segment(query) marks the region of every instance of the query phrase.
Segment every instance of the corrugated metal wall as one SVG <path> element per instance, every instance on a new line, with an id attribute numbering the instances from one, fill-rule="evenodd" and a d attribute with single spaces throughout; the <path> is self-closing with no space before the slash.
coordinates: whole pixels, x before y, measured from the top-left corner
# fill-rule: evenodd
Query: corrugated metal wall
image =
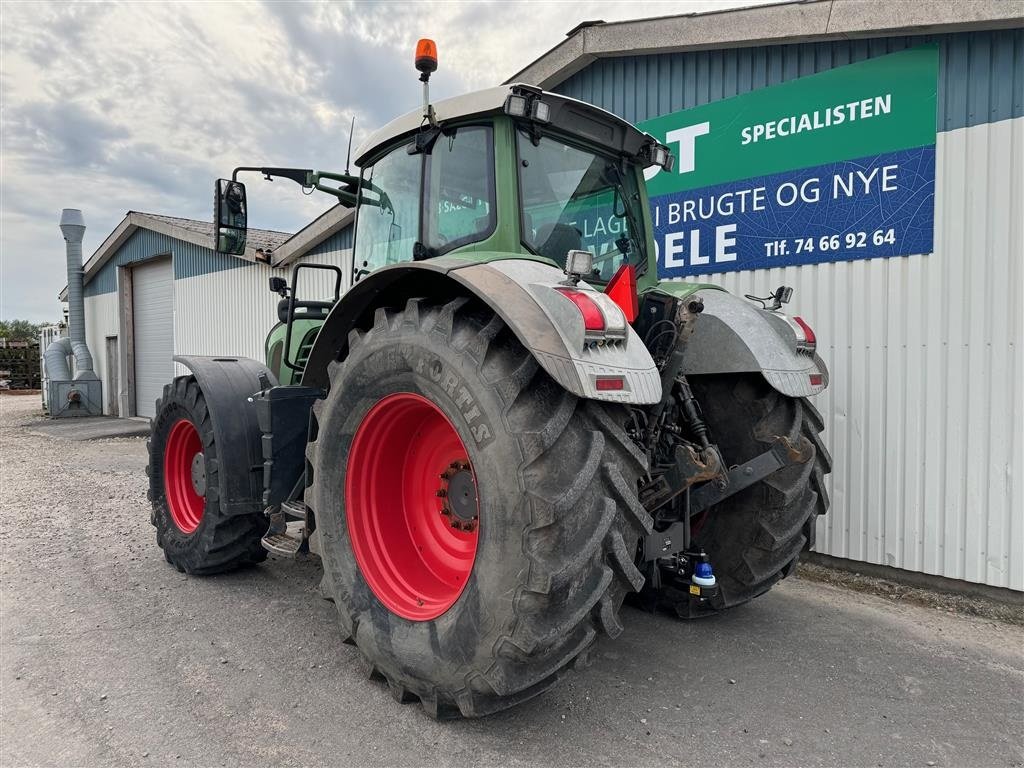
<path id="1" fill-rule="evenodd" d="M 176 279 L 227 270 L 246 267 L 250 262 L 238 258 L 219 254 L 209 249 L 159 233 L 144 229 L 137 229 L 117 252 L 85 285 L 84 292 L 87 297 L 117 291 L 117 268 L 158 256 L 174 254 L 174 275 Z"/>
<path id="2" fill-rule="evenodd" d="M 103 406 L 105 415 L 109 413 L 107 393 L 107 373 L 108 367 L 106 337 L 119 335 L 118 295 L 115 291 L 94 295 L 86 295 L 84 301 L 86 325 L 86 340 L 94 361 L 94 369 L 103 383 Z"/>
<path id="3" fill-rule="evenodd" d="M 87 339 L 102 380 L 106 378 L 105 337 L 119 335 L 118 267 L 141 262 L 160 256 L 171 255 L 175 279 L 174 302 L 174 354 L 229 355 L 264 359 L 264 339 L 277 321 L 277 297 L 268 291 L 268 278 L 275 275 L 290 278 L 291 266 L 279 269 L 217 254 L 212 250 L 144 229 L 138 229 L 85 286 Z M 342 292 L 348 288 L 352 269 L 351 259 L 352 230 L 348 227 L 326 239 L 300 260 L 305 263 L 333 264 L 341 268 L 343 273 Z M 325 270 L 301 273 L 300 295 L 313 299 L 333 297 L 334 277 Z M 184 373 L 186 369 L 176 364 L 176 375 Z M 128 384 L 121 376 L 120 387 L 124 390 Z M 120 354 L 126 354 L 123 345 L 119 345 Z"/>
<path id="4" fill-rule="evenodd" d="M 942 131 L 1024 115 L 1024 29 L 951 34 L 864 39 L 600 59 L 552 90 L 601 106 L 634 123 L 864 60 L 930 42 L 939 43 L 940 63 L 937 130 Z"/>
<path id="5" fill-rule="evenodd" d="M 598 61 L 555 90 L 595 103 L 635 122 L 936 39 L 940 44 L 940 66 L 934 254 L 703 276 L 735 293 L 764 295 L 781 283 L 795 286 L 794 301 L 786 310 L 806 317 L 817 332 L 821 351 L 832 373 L 830 389 L 816 400 L 826 419 L 826 437 L 836 460 L 830 483 L 832 510 L 819 524 L 816 550 L 843 557 L 1020 590 L 1024 588 L 1024 436 L 1021 290 L 1024 265 L 1024 30 L 926 36 L 717 51 Z"/>
<path id="6" fill-rule="evenodd" d="M 268 279 L 272 276 L 285 276 L 291 282 L 290 272 L 260 264 L 252 264 L 243 269 L 224 270 L 175 281 L 175 325 L 177 354 L 234 355 L 263 360 L 265 336 L 277 322 L 277 305 L 279 297 L 269 292 Z M 342 291 L 347 289 L 351 273 L 350 243 L 352 234 L 343 231 L 323 243 L 302 259 L 303 263 L 333 264 L 342 268 L 343 276 Z M 333 295 L 333 275 L 323 270 L 300 272 L 299 295 L 304 298 L 329 300 Z"/>
<path id="7" fill-rule="evenodd" d="M 780 284 L 795 286 L 794 299 L 786 312 L 803 316 L 814 328 L 831 375 L 830 388 L 815 401 L 826 417 L 826 440 L 836 459 L 830 485 L 832 510 L 819 524 L 816 550 L 832 555 L 999 586 L 1024 589 L 1024 503 L 1022 496 L 1022 393 L 1021 304 L 1024 198 L 1024 118 L 943 133 L 938 136 L 935 250 L 933 254 L 706 276 L 736 294 L 765 295 Z"/>

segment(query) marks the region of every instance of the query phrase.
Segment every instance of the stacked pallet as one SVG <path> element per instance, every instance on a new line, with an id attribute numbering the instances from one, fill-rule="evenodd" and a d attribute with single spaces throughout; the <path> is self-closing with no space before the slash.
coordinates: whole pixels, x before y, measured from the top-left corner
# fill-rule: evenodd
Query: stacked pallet
<path id="1" fill-rule="evenodd" d="M 38 343 L 33 341 L 15 341 L 0 337 L 0 388 L 16 390 L 32 390 L 41 388 L 40 352 Z"/>

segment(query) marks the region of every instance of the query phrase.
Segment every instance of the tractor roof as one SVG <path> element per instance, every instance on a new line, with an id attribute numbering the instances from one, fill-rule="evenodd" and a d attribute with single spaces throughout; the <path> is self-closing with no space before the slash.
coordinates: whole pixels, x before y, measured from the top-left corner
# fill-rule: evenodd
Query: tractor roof
<path id="1" fill-rule="evenodd" d="M 628 154 L 634 154 L 639 147 L 650 140 L 645 134 L 626 121 L 610 112 L 581 101 L 550 92 L 543 92 L 542 99 L 551 105 L 552 123 L 558 125 L 560 115 L 565 125 L 560 127 Z M 534 87 L 513 83 L 473 92 L 432 103 L 438 123 L 503 112 L 508 95 L 521 88 L 527 88 L 536 91 Z M 424 124 L 423 109 L 420 107 L 388 123 L 376 131 L 356 150 L 355 163 L 361 166 L 375 154 L 377 149 L 397 138 L 414 134 Z M 586 129 L 589 124 L 593 129 L 595 120 L 606 128 L 591 134 Z M 618 130 L 607 131 L 609 125 L 615 126 Z"/>

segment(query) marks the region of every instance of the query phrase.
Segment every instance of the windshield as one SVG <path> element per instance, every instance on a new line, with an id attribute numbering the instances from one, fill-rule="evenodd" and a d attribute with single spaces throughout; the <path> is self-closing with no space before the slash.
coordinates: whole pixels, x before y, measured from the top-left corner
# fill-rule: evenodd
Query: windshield
<path id="1" fill-rule="evenodd" d="M 567 250 L 587 250 L 595 255 L 592 280 L 608 281 L 625 261 L 639 265 L 645 262 L 644 243 L 635 173 L 615 159 L 565 143 L 549 136 L 542 136 L 536 143 L 530 135 L 520 131 L 517 135 L 522 236 L 523 243 L 532 251 L 564 266 Z"/>

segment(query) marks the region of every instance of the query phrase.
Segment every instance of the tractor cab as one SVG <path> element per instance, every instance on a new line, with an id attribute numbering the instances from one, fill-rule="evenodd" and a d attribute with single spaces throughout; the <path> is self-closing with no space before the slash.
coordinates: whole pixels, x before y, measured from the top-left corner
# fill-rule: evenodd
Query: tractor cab
<path id="1" fill-rule="evenodd" d="M 653 248 L 641 173 L 656 157 L 668 165 L 670 154 L 650 137 L 611 114 L 590 105 L 523 85 L 498 87 L 429 105 L 428 113 L 416 112 L 399 118 L 375 133 L 356 157 L 362 169 L 360 189 L 373 191 L 359 198 L 355 242 L 355 279 L 391 264 L 458 253 L 488 254 L 484 258 L 534 259 L 564 267 L 569 251 L 588 251 L 594 258 L 585 280 L 607 282 L 624 264 L 631 264 L 640 275 L 647 271 Z"/>
<path id="2" fill-rule="evenodd" d="M 246 226 L 245 186 L 237 180 L 239 172 L 254 171 L 268 178 L 283 177 L 337 197 L 341 203 L 357 208 L 352 279 L 355 283 L 382 267 L 448 255 L 473 254 L 473 260 L 528 259 L 564 267 L 569 251 L 586 251 L 594 257 L 584 279 L 605 284 L 627 263 L 640 275 L 655 276 L 653 237 L 642 173 L 653 164 L 670 169 L 673 158 L 666 147 L 615 115 L 588 104 L 520 83 L 495 87 L 431 104 L 426 96 L 423 108 L 400 117 L 375 132 L 356 153 L 359 174 L 267 167 L 237 168 L 230 180 L 218 180 L 216 206 L 218 252 L 237 253 L 244 251 Z"/>
<path id="3" fill-rule="evenodd" d="M 425 96 L 423 107 L 398 118 L 375 132 L 355 153 L 359 175 L 287 168 L 240 168 L 217 184 L 218 249 L 228 253 L 245 251 L 246 187 L 236 179 L 241 171 L 258 171 L 268 178 L 283 177 L 336 196 L 342 204 L 356 207 L 353 255 L 349 285 L 356 285 L 383 268 L 450 257 L 465 265 L 514 260 L 535 262 L 565 270 L 568 254 L 577 254 L 572 266 L 575 277 L 601 288 L 628 271 L 629 294 L 656 284 L 655 249 L 643 173 L 652 164 L 670 169 L 673 159 L 667 148 L 615 115 L 588 104 L 522 84 L 500 86 L 433 103 Z M 294 268 L 290 290 L 282 278 L 273 278 L 271 290 L 280 294 L 279 323 L 267 340 L 267 360 L 282 383 L 299 382 L 323 319 L 340 297 L 340 284 L 326 302 L 295 296 L 301 270 L 338 268 L 302 263 Z"/>

